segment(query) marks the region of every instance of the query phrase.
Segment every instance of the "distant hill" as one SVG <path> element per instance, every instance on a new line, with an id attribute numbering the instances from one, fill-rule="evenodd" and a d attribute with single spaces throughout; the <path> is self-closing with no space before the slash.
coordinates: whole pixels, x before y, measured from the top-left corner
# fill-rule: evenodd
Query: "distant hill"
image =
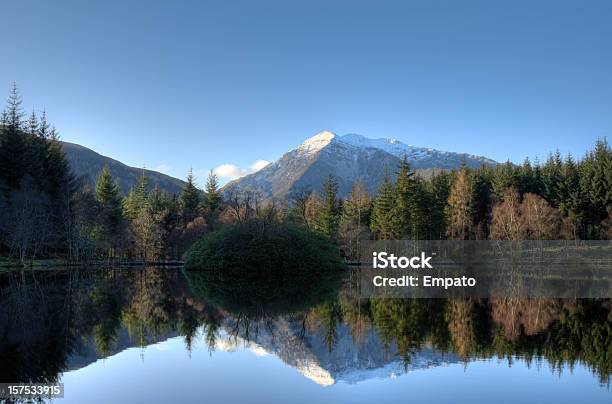
<path id="1" fill-rule="evenodd" d="M 92 187 L 95 183 L 95 178 L 105 165 L 108 166 L 113 176 L 118 179 L 121 190 L 124 195 L 136 184 L 143 172 L 142 168 L 131 167 L 111 158 L 99 154 L 92 150 L 77 144 L 66 142 L 61 142 L 63 149 L 73 171 L 77 176 L 85 179 Z M 150 188 L 157 187 L 166 192 L 172 194 L 179 194 L 185 183 L 185 182 L 176 178 L 151 170 L 144 169 L 145 173 L 149 181 Z"/>
<path id="2" fill-rule="evenodd" d="M 283 198 L 299 190 L 311 190 L 322 191 L 323 183 L 330 173 L 338 180 L 339 195 L 344 198 L 349 194 L 353 183 L 361 179 L 371 195 L 377 191 L 387 171 L 392 180 L 395 176 L 396 169 L 405 155 L 416 175 L 426 178 L 431 177 L 435 171 L 458 169 L 463 163 L 469 167 L 478 167 L 484 164 L 494 166 L 496 162 L 485 157 L 468 154 L 443 151 L 406 145 L 394 139 L 370 139 L 354 134 L 338 136 L 331 132 L 324 131 L 308 139 L 296 148 L 287 152 L 278 160 L 251 174 L 228 183 L 223 189 L 226 194 L 236 189 L 259 191 L 264 198 Z"/>

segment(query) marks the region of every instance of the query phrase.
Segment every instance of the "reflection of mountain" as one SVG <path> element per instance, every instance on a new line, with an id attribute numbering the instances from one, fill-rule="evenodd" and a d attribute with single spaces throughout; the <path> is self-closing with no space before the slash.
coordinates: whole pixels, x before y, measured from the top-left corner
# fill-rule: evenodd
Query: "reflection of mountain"
<path id="1" fill-rule="evenodd" d="M 398 358 L 397 351 L 394 346 L 385 347 L 376 330 L 370 328 L 360 344 L 355 342 L 347 325 L 338 323 L 335 343 L 332 350 L 328 349 L 323 327 L 313 332 L 302 330 L 302 322 L 285 318 L 279 318 L 270 322 L 269 327 L 259 327 L 257 334 L 250 331 L 248 342 L 244 331 L 235 338 L 225 335 L 217 345 L 218 349 L 229 351 L 245 345 L 259 355 L 265 353 L 275 355 L 288 365 L 294 367 L 307 378 L 322 386 L 328 386 L 339 382 L 356 383 L 374 378 L 392 378 L 407 371 L 460 362 L 459 356 L 452 354 L 443 354 L 427 345 L 410 355 L 409 363 L 405 363 Z M 226 333 L 233 329 L 235 325 L 232 321 L 226 321 L 225 328 Z"/>
<path id="2" fill-rule="evenodd" d="M 260 327 L 257 334 L 250 333 L 248 341 L 244 332 L 237 336 L 229 334 L 234 327 L 233 320 L 226 320 L 215 346 L 218 351 L 231 352 L 243 348 L 250 349 L 256 356 L 275 355 L 286 364 L 297 369 L 303 376 L 322 386 L 328 386 L 339 382 L 354 383 L 376 378 L 392 378 L 412 370 L 429 368 L 459 362 L 459 357 L 454 354 L 442 354 L 429 346 L 425 346 L 410 356 L 410 361 L 406 364 L 398 358 L 397 351 L 394 346 L 385 348 L 375 329 L 370 329 L 360 344 L 355 343 L 348 326 L 339 323 L 337 330 L 337 339 L 332 350 L 328 350 L 323 329 L 312 332 L 306 331 L 301 339 L 302 329 L 301 322 L 285 318 L 279 318 L 272 321 L 270 328 Z M 83 368 L 101 359 L 95 348 L 94 339 L 90 337 L 82 341 L 69 358 L 65 371 L 71 371 Z M 130 337 L 124 328 L 118 332 L 117 338 L 106 358 L 140 345 Z M 170 333 L 147 341 L 146 345 L 151 345 L 175 337 L 179 337 L 177 333 Z"/>
<path id="3" fill-rule="evenodd" d="M 129 336 L 127 329 L 123 328 L 118 331 L 115 341 L 106 354 L 102 357 L 96 349 L 94 338 L 89 335 L 86 339 L 82 339 L 77 343 L 67 361 L 65 372 L 81 369 L 99 360 L 108 358 L 128 349 L 143 345 Z M 145 346 L 150 345 L 164 341 L 170 338 L 179 336 L 178 332 L 171 332 L 154 338 L 148 336 Z"/>

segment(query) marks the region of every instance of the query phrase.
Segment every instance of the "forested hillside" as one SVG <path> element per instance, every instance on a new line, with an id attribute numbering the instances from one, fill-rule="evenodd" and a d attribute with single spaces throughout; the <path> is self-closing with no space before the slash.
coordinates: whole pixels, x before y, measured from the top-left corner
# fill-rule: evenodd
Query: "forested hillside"
<path id="1" fill-rule="evenodd" d="M 68 142 L 60 141 L 60 144 L 75 176 L 84 178 L 90 186 L 94 187 L 96 176 L 105 166 L 108 167 L 111 173 L 118 181 L 122 194 L 126 195 L 133 186 L 137 184 L 143 173 L 149 178 L 149 184 L 151 188 L 156 187 L 171 194 L 179 194 L 184 185 L 184 182 L 176 178 L 151 170 L 141 168 L 131 167 L 121 162 L 99 154 L 92 150 L 80 145 Z"/>

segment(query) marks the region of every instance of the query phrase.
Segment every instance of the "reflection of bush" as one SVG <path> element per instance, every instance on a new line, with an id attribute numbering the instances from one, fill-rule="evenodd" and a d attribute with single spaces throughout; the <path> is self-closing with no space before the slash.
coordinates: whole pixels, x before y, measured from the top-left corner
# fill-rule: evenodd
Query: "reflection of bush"
<path id="1" fill-rule="evenodd" d="M 225 228 L 196 243 L 188 253 L 185 273 L 191 289 L 194 294 L 231 312 L 261 315 L 271 315 L 294 312 L 306 309 L 328 298 L 333 297 L 338 290 L 345 273 L 340 255 L 335 245 L 325 236 L 288 224 L 274 224 L 257 221 L 250 221 Z"/>

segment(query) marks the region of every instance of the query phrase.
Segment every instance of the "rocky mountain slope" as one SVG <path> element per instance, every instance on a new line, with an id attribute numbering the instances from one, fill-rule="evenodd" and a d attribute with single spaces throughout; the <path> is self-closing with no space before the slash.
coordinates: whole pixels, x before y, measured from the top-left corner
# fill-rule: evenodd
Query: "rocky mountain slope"
<path id="1" fill-rule="evenodd" d="M 351 134 L 340 136 L 326 130 L 308 139 L 296 148 L 286 153 L 278 160 L 259 171 L 228 183 L 224 188 L 225 193 L 229 193 L 237 189 L 257 191 L 265 198 L 282 198 L 302 190 L 312 190 L 321 191 L 323 183 L 330 173 L 338 180 L 340 197 L 348 195 L 353 183 L 360 179 L 364 182 L 369 193 L 375 193 L 387 172 L 392 179 L 396 170 L 405 154 L 418 175 L 425 177 L 430 176 L 434 170 L 459 168 L 462 163 L 474 168 L 484 164 L 496 165 L 495 161 L 483 157 L 410 146 L 393 139 L 369 139 L 359 135 Z"/>

